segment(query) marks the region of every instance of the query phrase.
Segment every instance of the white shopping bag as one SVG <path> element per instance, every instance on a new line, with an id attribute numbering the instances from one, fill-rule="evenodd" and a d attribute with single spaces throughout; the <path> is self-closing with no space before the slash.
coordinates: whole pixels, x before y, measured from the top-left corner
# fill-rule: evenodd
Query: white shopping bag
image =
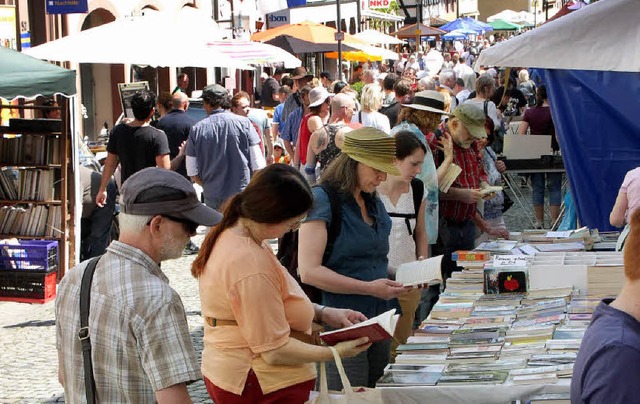
<path id="1" fill-rule="evenodd" d="M 341 359 L 334 347 L 329 347 L 332 351 L 334 358 L 343 386 L 343 392 L 333 392 L 329 393 L 327 385 L 325 362 L 321 362 L 320 367 L 320 384 L 318 392 L 312 391 L 306 404 L 383 404 L 381 391 L 376 389 L 356 387 L 352 387 L 345 372 Z"/>

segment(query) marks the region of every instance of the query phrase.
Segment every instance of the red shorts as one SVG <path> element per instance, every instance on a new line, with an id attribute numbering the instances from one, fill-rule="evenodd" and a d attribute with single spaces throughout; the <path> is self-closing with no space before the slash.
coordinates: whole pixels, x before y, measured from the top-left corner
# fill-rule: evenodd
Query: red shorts
<path id="1" fill-rule="evenodd" d="M 203 376 L 207 391 L 212 400 L 217 404 L 275 404 L 279 403 L 286 404 L 302 404 L 308 401 L 310 392 L 315 389 L 315 379 L 290 386 L 267 394 L 263 394 L 257 378 L 253 370 L 249 370 L 242 395 L 237 395 L 222 389 L 216 386 L 207 378 Z"/>

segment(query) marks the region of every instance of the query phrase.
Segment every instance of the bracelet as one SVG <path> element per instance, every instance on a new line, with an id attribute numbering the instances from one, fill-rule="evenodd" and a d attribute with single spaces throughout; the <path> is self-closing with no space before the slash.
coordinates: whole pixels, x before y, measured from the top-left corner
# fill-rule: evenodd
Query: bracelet
<path id="1" fill-rule="evenodd" d="M 326 306 L 318 304 L 316 305 L 320 307 L 319 313 L 318 311 L 317 321 L 318 323 L 322 323 L 322 312 L 325 308 Z"/>

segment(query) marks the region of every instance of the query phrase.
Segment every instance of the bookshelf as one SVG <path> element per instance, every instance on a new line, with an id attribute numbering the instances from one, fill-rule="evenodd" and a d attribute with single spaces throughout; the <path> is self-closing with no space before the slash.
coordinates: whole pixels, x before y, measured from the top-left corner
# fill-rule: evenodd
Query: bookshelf
<path id="1" fill-rule="evenodd" d="M 74 192 L 73 169 L 70 156 L 71 142 L 69 103 L 67 99 L 59 96 L 57 100 L 59 106 L 51 107 L 32 105 L 2 106 L 18 110 L 21 118 L 9 121 L 7 126 L 0 126 L 0 239 L 15 238 L 22 240 L 58 240 L 58 281 L 64 276 L 66 269 L 70 267 L 70 257 L 74 257 L 74 204 L 69 202 Z M 33 118 L 44 114 L 44 110 L 60 110 L 61 119 L 57 120 Z"/>

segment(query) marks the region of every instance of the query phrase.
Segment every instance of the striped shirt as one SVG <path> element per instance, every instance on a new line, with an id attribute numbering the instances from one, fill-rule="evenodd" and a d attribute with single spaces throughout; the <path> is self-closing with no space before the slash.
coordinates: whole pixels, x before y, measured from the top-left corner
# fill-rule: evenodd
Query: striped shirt
<path id="1" fill-rule="evenodd" d="M 155 402 L 154 392 L 177 384 L 201 379 L 199 366 L 190 336 L 186 317 L 180 297 L 168 284 L 168 280 L 159 267 L 150 257 L 138 249 L 114 240 L 98 263 L 92 283 L 89 322 L 89 331 L 92 347 L 93 370 L 99 402 L 131 402 L 140 403 Z M 85 392 L 81 343 L 77 337 L 80 326 L 79 305 L 79 295 L 82 276 L 89 261 L 85 261 L 69 271 L 60 283 L 56 303 L 56 346 L 62 357 L 59 365 L 65 381 L 65 396 L 67 402 L 85 402 Z"/>

